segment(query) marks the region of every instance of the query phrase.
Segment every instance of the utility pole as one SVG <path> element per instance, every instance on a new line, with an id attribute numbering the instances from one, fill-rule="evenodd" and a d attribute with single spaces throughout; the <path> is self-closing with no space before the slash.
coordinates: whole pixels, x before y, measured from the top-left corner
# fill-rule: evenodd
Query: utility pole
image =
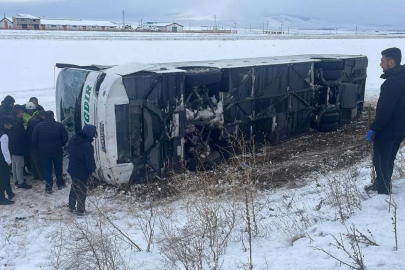
<path id="1" fill-rule="evenodd" d="M 264 26 L 265 24 L 263 22 L 263 34 L 264 32 Z"/>
<path id="2" fill-rule="evenodd" d="M 266 29 L 268 32 L 269 28 L 269 22 L 267 20 L 267 27 Z"/>
<path id="3" fill-rule="evenodd" d="M 357 24 L 356 27 L 356 33 L 355 33 L 357 36 Z"/>
<path id="4" fill-rule="evenodd" d="M 216 20 L 216 15 L 214 15 L 214 29 L 212 30 L 216 30 L 217 29 Z"/>
<path id="5" fill-rule="evenodd" d="M 234 33 L 236 33 L 236 23 L 234 23 Z"/>
<path id="6" fill-rule="evenodd" d="M 123 27 L 125 27 L 125 13 L 123 9 Z"/>

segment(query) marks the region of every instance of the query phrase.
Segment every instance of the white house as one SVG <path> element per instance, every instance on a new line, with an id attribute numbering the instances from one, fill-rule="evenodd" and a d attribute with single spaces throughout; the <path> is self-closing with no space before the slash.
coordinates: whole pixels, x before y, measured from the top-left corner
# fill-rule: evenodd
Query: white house
<path id="1" fill-rule="evenodd" d="M 28 30 L 39 30 L 40 20 L 40 18 L 29 14 L 18 14 L 15 16 L 13 16 L 13 29 Z"/>
<path id="2" fill-rule="evenodd" d="M 12 19 L 11 17 L 4 17 L 0 22 L 0 29 L 11 29 L 13 28 L 13 24 Z"/>
<path id="3" fill-rule="evenodd" d="M 157 31 L 166 32 L 183 32 L 183 30 L 184 26 L 177 23 L 164 23 L 152 22 L 148 22 L 143 26 L 148 26 L 157 28 L 159 30 Z"/>
<path id="4" fill-rule="evenodd" d="M 40 30 L 55 30 L 88 31 L 114 31 L 118 30 L 118 26 L 112 22 L 104 21 L 83 20 L 67 19 L 41 19 L 41 23 Z"/>

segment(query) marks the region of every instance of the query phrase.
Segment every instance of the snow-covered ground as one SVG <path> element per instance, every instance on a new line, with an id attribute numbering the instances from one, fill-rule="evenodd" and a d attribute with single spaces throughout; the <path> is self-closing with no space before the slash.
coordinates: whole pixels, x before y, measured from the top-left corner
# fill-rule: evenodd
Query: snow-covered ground
<path id="1" fill-rule="evenodd" d="M 103 223 L 107 229 L 106 238 L 117 232 L 105 218 L 97 215 L 96 206 L 115 224 L 119 226 L 143 251 L 137 252 L 121 240 L 116 240 L 116 245 L 109 243 L 109 249 L 120 248 L 130 269 L 173 269 L 168 261 L 183 250 L 177 245 L 169 246 L 167 240 L 169 235 L 178 240 L 185 236 L 185 231 L 194 232 L 184 249 L 193 247 L 191 243 L 205 243 L 198 232 L 210 219 L 203 219 L 204 215 L 196 215 L 196 212 L 207 211 L 223 218 L 222 209 L 236 213 L 235 226 L 219 259 L 222 269 L 249 269 L 249 245 L 243 196 L 236 198 L 229 195 L 209 197 L 200 195 L 186 195 L 182 197 L 153 204 L 154 238 L 149 252 L 146 253 L 148 228 L 146 224 L 150 217 L 150 202 L 146 199 L 144 203 L 134 200 L 131 194 L 116 193 L 114 189 L 92 191 L 87 207 L 96 214 L 77 220 L 69 214 L 64 206 L 68 198 L 68 189 L 57 191 L 52 195 L 44 195 L 44 183 L 34 183 L 34 188 L 28 191 L 16 189 L 15 205 L 0 208 L 0 269 L 49 269 L 62 259 L 69 244 L 83 243 L 77 229 L 87 227 L 88 233 L 94 236 L 100 233 L 98 224 Z M 367 230 L 371 232 L 378 246 L 360 245 L 367 269 L 405 269 L 404 252 L 405 180 L 397 180 L 394 185 L 393 199 L 397 205 L 398 250 L 394 251 L 395 241 L 392 222 L 393 213 L 389 211 L 385 196 L 373 194 L 369 197 L 362 192 L 362 187 L 370 181 L 370 161 L 366 160 L 343 171 L 330 172 L 325 175 L 314 174 L 299 187 L 258 192 L 255 196 L 250 211 L 255 210 L 253 227 L 257 223 L 252 243 L 252 269 L 347 269 L 337 261 L 316 248 L 323 249 L 347 263 L 353 264 L 346 254 L 331 245 L 336 243 L 331 235 L 340 239 L 339 233 L 347 234 L 347 230 L 340 220 L 331 187 L 337 186 L 353 195 L 351 202 L 342 202 L 344 214 L 354 214 L 346 221 L 347 229 L 354 223 L 357 229 L 369 237 Z M 120 64 L 132 61 L 148 63 L 300 54 L 316 53 L 363 54 L 369 58 L 366 101 L 374 104 L 378 97 L 381 82 L 379 62 L 381 50 L 395 46 L 403 49 L 403 39 L 313 39 L 279 40 L 127 40 L 81 40 L 6 38 L 0 39 L 0 99 L 9 94 L 15 97 L 18 103 L 26 103 L 31 96 L 37 96 L 41 105 L 48 109 L 55 109 L 53 88 L 57 72 L 54 68 L 56 62 L 79 64 Z M 224 239 L 227 226 L 220 224 L 217 239 Z M 352 253 L 347 236 L 343 236 L 348 251 Z M 62 253 L 58 253 L 58 243 L 63 243 Z M 401 159 L 398 163 L 400 172 L 405 160 Z M 177 261 L 178 269 L 186 269 Z M 403 175 L 396 172 L 396 179 Z M 233 220 L 224 218 L 223 223 Z M 342 183 L 351 183 L 349 188 Z M 69 269 L 85 269 L 81 267 Z"/>
<path id="2" fill-rule="evenodd" d="M 54 68 L 55 63 L 92 64 L 99 64 L 110 65 L 127 63 L 132 61 L 146 63 L 171 62 L 179 61 L 254 57 L 301 54 L 321 53 L 352 54 L 365 54 L 369 59 L 366 100 L 372 102 L 376 100 L 381 82 L 379 78 L 381 71 L 379 64 L 381 51 L 386 48 L 395 46 L 401 48 L 404 39 L 334 39 L 266 40 L 241 40 L 233 41 L 215 40 L 211 41 L 203 40 L 169 40 L 165 41 L 159 40 L 67 40 L 24 40 L 2 39 L 0 43 L 1 54 L 0 59 L 1 64 L 0 71 L 0 92 L 7 93 L 13 93 L 16 97 L 18 102 L 26 102 L 28 91 L 40 95 L 39 100 L 48 108 L 54 109 L 54 103 L 52 94 L 57 72 Z"/>

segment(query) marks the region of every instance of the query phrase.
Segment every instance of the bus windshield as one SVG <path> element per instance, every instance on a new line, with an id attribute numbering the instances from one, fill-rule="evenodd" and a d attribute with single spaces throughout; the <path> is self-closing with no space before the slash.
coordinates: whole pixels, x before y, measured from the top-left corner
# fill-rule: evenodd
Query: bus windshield
<path id="1" fill-rule="evenodd" d="M 75 134 L 81 131 L 81 102 L 82 90 L 87 77 L 90 71 L 75 69 L 64 69 L 59 72 L 56 87 L 56 94 L 57 114 L 58 120 L 64 124 L 69 134 L 69 137 L 71 137 Z"/>

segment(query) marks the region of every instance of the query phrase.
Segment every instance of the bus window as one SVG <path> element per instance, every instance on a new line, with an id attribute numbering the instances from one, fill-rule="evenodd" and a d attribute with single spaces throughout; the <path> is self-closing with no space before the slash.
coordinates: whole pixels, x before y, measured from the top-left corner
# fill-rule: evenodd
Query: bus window
<path id="1" fill-rule="evenodd" d="M 81 100 L 82 90 L 88 74 L 89 74 L 89 71 L 74 69 L 62 69 L 58 77 L 56 88 L 57 116 L 61 119 L 57 119 L 64 124 L 68 132 L 70 137 L 77 133 L 77 132 L 81 131 Z"/>

